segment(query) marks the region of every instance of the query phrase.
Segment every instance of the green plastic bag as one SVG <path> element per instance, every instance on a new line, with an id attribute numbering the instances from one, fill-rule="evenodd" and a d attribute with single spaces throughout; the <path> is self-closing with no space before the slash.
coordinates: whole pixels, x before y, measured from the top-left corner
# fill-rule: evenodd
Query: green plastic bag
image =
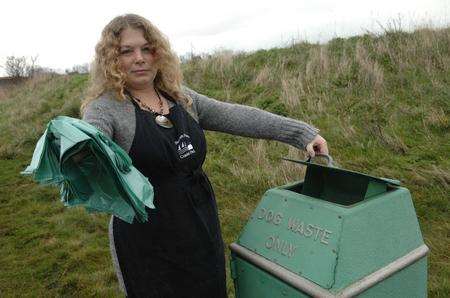
<path id="1" fill-rule="evenodd" d="M 21 174 L 32 175 L 35 180 L 42 184 L 60 186 L 61 201 L 67 206 L 83 205 L 89 212 L 104 212 L 112 214 L 129 223 L 135 219 L 140 222 L 144 222 L 148 220 L 145 206 L 153 209 L 153 188 L 146 177 L 139 172 L 132 164 L 131 159 L 125 151 L 95 127 L 82 120 L 64 116 L 59 116 L 49 122 L 45 131 L 37 143 L 30 164 Z"/>

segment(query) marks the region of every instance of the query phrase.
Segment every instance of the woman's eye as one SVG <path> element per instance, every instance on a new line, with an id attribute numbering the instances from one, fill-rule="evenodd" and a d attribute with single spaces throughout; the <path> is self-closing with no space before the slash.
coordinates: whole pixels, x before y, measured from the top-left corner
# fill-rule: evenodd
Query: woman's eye
<path id="1" fill-rule="evenodd" d="M 131 53 L 132 51 L 128 49 L 126 50 L 121 50 L 120 53 L 121 55 L 125 55 Z"/>

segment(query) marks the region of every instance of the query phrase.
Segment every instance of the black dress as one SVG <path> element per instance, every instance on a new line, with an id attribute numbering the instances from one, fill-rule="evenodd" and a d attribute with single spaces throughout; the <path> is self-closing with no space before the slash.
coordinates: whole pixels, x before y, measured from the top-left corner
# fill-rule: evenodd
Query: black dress
<path id="1" fill-rule="evenodd" d="M 128 224 L 115 216 L 112 223 L 115 249 L 128 297 L 226 297 L 224 249 L 220 228 L 215 197 L 210 183 L 202 168 L 206 153 L 206 143 L 203 131 L 197 122 L 178 104 L 173 105 L 168 116 L 175 126 L 169 129 L 161 127 L 156 124 L 152 113 L 142 110 L 135 103 L 136 127 L 135 135 L 129 154 L 135 167 L 148 178 L 155 190 L 154 202 L 156 209 L 146 209 L 149 215 L 149 222 Z M 171 97 L 163 93 L 167 99 Z"/>

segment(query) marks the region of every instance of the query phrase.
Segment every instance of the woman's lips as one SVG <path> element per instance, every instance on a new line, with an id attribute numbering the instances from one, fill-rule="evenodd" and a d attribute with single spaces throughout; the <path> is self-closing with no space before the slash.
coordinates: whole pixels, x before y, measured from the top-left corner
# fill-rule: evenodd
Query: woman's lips
<path id="1" fill-rule="evenodd" d="M 139 74 L 143 74 L 149 71 L 147 70 L 134 70 L 136 71 L 132 71 L 132 73 Z"/>

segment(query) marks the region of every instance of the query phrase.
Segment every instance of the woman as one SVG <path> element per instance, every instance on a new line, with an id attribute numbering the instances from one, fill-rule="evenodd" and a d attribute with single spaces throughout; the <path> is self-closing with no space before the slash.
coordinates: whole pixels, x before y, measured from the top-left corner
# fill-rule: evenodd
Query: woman
<path id="1" fill-rule="evenodd" d="M 310 155 L 328 152 L 325 140 L 317 134 L 317 130 L 302 122 L 272 114 L 252 107 L 223 103 L 199 94 L 181 85 L 182 79 L 179 62 L 176 56 L 171 50 L 167 39 L 147 20 L 137 15 L 129 14 L 114 18 L 104 29 L 100 40 L 96 47 L 96 55 L 91 75 L 92 81 L 88 99 L 82 105 L 83 119 L 100 129 L 129 153 L 135 167 L 148 177 L 155 190 L 154 202 L 157 209 L 149 210 L 149 222 L 129 224 L 115 217 L 110 218 L 110 244 L 119 282 L 126 294 L 131 297 L 226 297 L 224 251 L 214 194 L 208 179 L 202 170 L 206 152 L 206 145 L 203 129 L 220 131 L 238 135 L 282 141 L 303 149 L 307 149 Z"/>

